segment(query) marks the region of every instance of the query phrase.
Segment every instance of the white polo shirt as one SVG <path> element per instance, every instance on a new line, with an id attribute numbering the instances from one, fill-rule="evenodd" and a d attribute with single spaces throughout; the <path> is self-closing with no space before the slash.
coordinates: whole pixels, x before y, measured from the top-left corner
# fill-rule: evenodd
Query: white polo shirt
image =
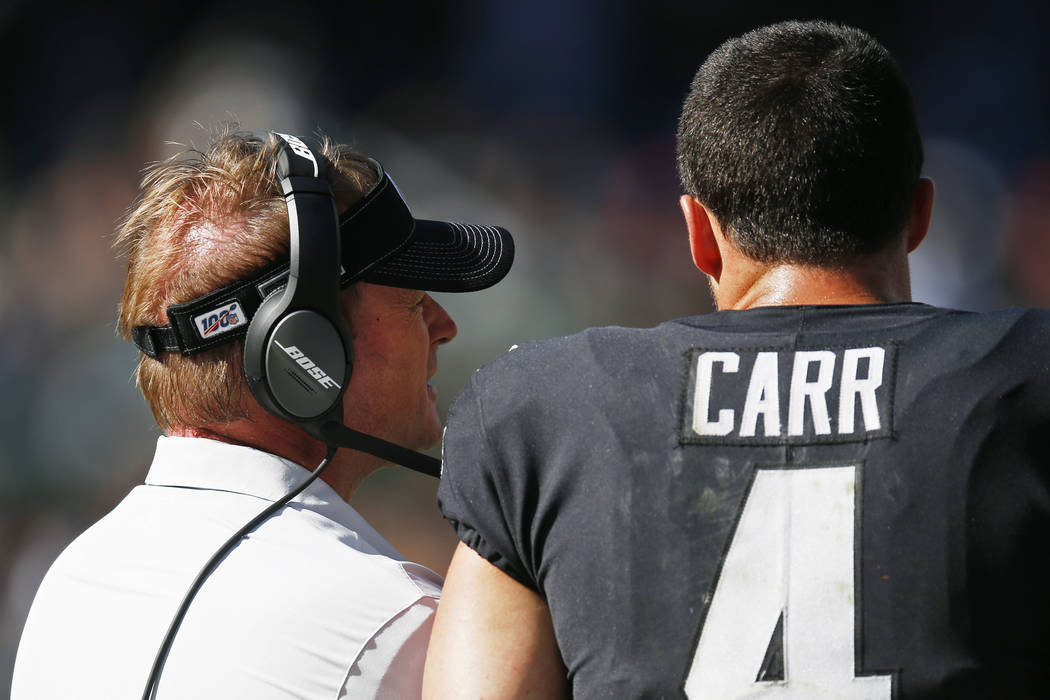
<path id="1" fill-rule="evenodd" d="M 425 652 L 440 590 L 441 577 L 424 567 L 407 561 L 324 482 L 319 480 L 240 542 L 204 583 L 185 616 L 160 677 L 156 698 L 319 698 L 419 698 Z M 111 512 L 74 541 L 52 565 L 35 598 L 18 649 L 12 683 L 12 700 L 47 698 L 139 699 L 156 653 L 179 602 L 203 565 L 231 534 L 303 479 L 307 470 L 289 461 L 257 450 L 204 439 L 161 437 L 145 485 L 137 487 Z"/>

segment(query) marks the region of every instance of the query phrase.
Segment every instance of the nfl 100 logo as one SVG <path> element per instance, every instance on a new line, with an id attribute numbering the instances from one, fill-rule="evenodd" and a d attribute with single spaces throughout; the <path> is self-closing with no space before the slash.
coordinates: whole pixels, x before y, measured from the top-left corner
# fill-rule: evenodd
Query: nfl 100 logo
<path id="1" fill-rule="evenodd" d="M 210 310 L 194 318 L 195 327 L 201 338 L 206 339 L 220 335 L 244 324 L 244 316 L 237 300 L 226 305 Z"/>

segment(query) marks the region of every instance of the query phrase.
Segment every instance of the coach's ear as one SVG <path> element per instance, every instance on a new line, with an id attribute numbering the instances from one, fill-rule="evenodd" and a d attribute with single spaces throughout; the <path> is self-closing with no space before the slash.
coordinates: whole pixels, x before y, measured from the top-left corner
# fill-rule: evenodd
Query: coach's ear
<path id="1" fill-rule="evenodd" d="M 680 198 L 680 203 L 688 231 L 690 248 L 694 263 L 698 269 L 718 281 L 722 270 L 722 257 L 718 239 L 721 234 L 720 225 L 712 213 L 691 195 L 683 194 Z"/>
<path id="2" fill-rule="evenodd" d="M 909 253 L 916 249 L 925 237 L 928 231 L 932 215 L 933 204 L 935 196 L 935 187 L 932 179 L 920 176 L 913 199 L 912 212 L 908 221 L 907 236 L 907 252 Z"/>

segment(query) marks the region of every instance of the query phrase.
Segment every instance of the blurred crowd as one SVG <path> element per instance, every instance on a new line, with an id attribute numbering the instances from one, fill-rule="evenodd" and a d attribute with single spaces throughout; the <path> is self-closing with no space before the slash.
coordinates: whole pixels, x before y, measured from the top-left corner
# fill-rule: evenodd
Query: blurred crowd
<path id="1" fill-rule="evenodd" d="M 8 59 L 0 159 L 0 660 L 0 695 L 6 695 L 17 641 L 35 589 L 54 556 L 144 477 L 158 432 L 131 378 L 137 352 L 114 335 L 123 268 L 111 247 L 112 232 L 134 198 L 142 165 L 208 140 L 208 127 L 233 120 L 247 130 L 276 128 L 293 133 L 323 132 L 381 160 L 418 216 L 501 224 L 514 232 L 518 251 L 515 267 L 503 284 L 478 295 L 439 295 L 461 328 L 455 343 L 442 349 L 437 384 L 443 412 L 473 370 L 522 340 L 569 333 L 594 324 L 645 325 L 711 309 L 705 282 L 690 262 L 678 208 L 673 138 L 679 106 L 698 63 L 722 40 L 754 26 L 786 18 L 823 18 L 857 24 L 882 40 L 897 57 L 915 92 L 937 198 L 931 234 L 912 259 L 915 300 L 970 309 L 1050 304 L 1050 46 L 1042 35 L 1050 5 L 1022 1 L 870 4 L 845 10 L 829 2 L 690 3 L 572 0 L 428 2 L 412 7 L 392 3 L 320 2 L 311 4 L 202 2 L 169 13 L 144 2 L 124 8 L 15 2 L 0 7 L 0 29 Z M 433 505 L 436 482 L 392 468 L 369 479 L 353 504 L 407 556 L 443 572 L 456 541 Z"/>

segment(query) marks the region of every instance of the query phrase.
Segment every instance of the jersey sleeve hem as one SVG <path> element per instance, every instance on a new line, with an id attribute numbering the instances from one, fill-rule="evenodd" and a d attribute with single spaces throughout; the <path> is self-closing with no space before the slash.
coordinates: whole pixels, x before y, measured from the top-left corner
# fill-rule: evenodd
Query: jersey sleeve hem
<path id="1" fill-rule="evenodd" d="M 529 577 L 522 572 L 515 566 L 514 562 L 499 552 L 495 547 L 491 545 L 472 527 L 459 521 L 451 520 L 450 523 L 453 527 L 459 540 L 468 546 L 491 564 L 510 577 L 530 590 L 539 592 Z"/>

